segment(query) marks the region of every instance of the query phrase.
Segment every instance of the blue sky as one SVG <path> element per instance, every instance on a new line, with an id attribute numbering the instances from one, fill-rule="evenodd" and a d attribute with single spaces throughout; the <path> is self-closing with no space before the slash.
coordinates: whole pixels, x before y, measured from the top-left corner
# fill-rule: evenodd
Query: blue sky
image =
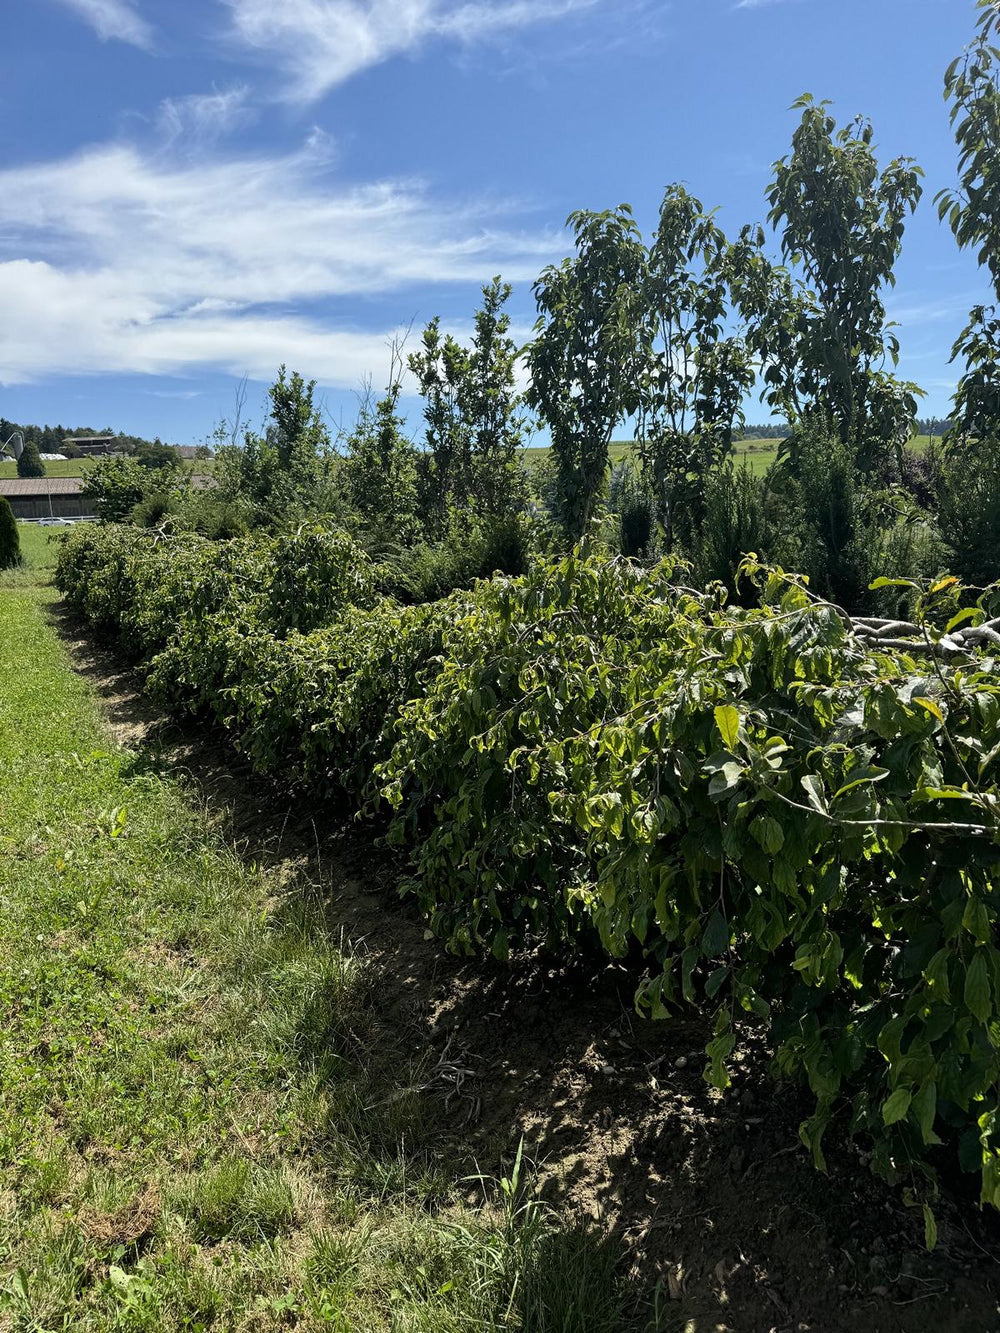
<path id="1" fill-rule="evenodd" d="M 944 68 L 973 35 L 974 0 L 372 0 L 0 0 L 4 59 L 0 102 L 0 415 L 16 420 L 112 427 L 184 443 L 202 441 L 233 408 L 235 384 L 248 374 L 250 419 L 259 419 L 265 387 L 282 361 L 317 380 L 331 420 L 349 423 L 364 375 L 384 381 L 392 332 L 437 314 L 459 336 L 467 331 L 481 284 L 499 271 L 516 285 L 511 314 L 525 337 L 534 318 L 530 284 L 542 266 L 568 252 L 563 225 L 570 210 L 631 202 L 648 232 L 666 183 L 683 180 L 731 229 L 763 218 L 771 163 L 787 151 L 796 118 L 788 106 L 804 90 L 832 100 L 839 119 L 869 114 L 883 158 L 912 154 L 927 172 L 925 199 L 908 231 L 889 310 L 901 324 L 902 372 L 928 390 L 922 412 L 944 414 L 955 377 L 948 352 L 970 306 L 988 297 L 986 280 L 938 222 L 932 195 L 954 181 L 956 153 L 941 92 Z"/>

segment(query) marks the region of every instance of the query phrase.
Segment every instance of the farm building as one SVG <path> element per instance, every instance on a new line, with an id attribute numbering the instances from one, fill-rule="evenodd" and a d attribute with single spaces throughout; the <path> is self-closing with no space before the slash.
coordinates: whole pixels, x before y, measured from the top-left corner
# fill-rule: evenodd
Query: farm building
<path id="1" fill-rule="evenodd" d="M 82 456 L 97 456 L 106 455 L 119 451 L 115 447 L 119 445 L 118 437 L 111 436 L 77 437 L 66 437 L 63 441 L 63 447 L 68 448 L 72 445 Z"/>
<path id="2" fill-rule="evenodd" d="M 7 499 L 16 519 L 69 518 L 94 517 L 93 502 L 84 498 L 81 493 L 84 482 L 82 478 L 51 478 L 44 477 L 0 480 L 0 496 Z"/>

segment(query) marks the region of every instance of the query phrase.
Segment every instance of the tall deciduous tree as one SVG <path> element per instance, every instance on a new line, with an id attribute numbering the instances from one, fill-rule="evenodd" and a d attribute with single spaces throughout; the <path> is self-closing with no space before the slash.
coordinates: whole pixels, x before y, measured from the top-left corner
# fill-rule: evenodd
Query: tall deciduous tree
<path id="1" fill-rule="evenodd" d="M 726 238 L 700 201 L 676 183 L 667 188 L 661 207 L 658 228 L 651 247 L 642 296 L 642 372 L 638 414 L 638 448 L 643 467 L 658 504 L 658 516 L 669 540 L 679 506 L 696 504 L 708 471 L 731 451 L 735 423 L 754 378 L 751 355 L 743 339 L 728 332 L 729 299 Z"/>
<path id="2" fill-rule="evenodd" d="M 611 212 L 577 211 L 567 220 L 575 235 L 576 255 L 545 269 L 533 287 L 540 316 L 535 327 L 536 337 L 526 350 L 531 378 L 528 398 L 549 428 L 557 467 L 559 509 L 566 536 L 574 540 L 585 534 L 608 469 L 608 447 L 616 427 L 639 406 L 640 331 L 647 253 L 629 206 L 621 205 Z"/>
<path id="3" fill-rule="evenodd" d="M 1000 50 L 996 44 L 1000 30 L 1000 4 L 995 0 L 979 0 L 978 32 L 974 41 L 949 67 L 945 76 L 945 97 L 951 104 L 951 118 L 959 150 L 960 181 L 957 190 L 943 190 L 937 197 L 940 218 L 947 219 L 960 247 L 975 249 L 980 266 L 988 270 L 995 295 L 1000 299 L 1000 231 L 996 222 L 1000 214 Z M 956 392 L 952 444 L 1000 437 L 1000 321 L 995 304 L 973 307 L 969 322 L 954 345 L 953 358 L 965 364 Z"/>
<path id="4" fill-rule="evenodd" d="M 783 258 L 798 279 L 769 267 L 759 251 L 760 233 L 745 231 L 732 258 L 742 268 L 735 278 L 743 313 L 748 319 L 752 344 L 764 370 L 767 400 L 793 421 L 815 414 L 853 448 L 862 469 L 871 468 L 888 446 L 901 447 L 911 432 L 916 409 L 916 386 L 899 380 L 885 367 L 897 365 L 899 346 L 883 304 L 884 290 L 894 284 L 894 266 L 900 252 L 906 219 L 916 208 L 922 192 L 920 168 L 910 158 L 897 158 L 881 171 L 874 152 L 872 124 L 861 116 L 839 131 L 827 106 L 806 95 L 794 105 L 803 112 L 789 155 L 775 164 L 773 181 L 768 191 L 769 221 L 779 234 Z"/>

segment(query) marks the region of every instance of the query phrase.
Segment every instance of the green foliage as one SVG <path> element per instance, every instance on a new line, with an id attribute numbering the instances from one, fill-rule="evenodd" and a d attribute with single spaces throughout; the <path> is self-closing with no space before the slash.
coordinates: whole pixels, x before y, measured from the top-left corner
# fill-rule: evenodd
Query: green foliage
<path id="1" fill-rule="evenodd" d="M 813 588 L 843 605 L 859 609 L 870 582 L 884 571 L 878 568 L 879 516 L 872 512 L 877 501 L 856 469 L 853 449 L 828 430 L 808 424 L 795 438 L 794 456 L 797 460 L 798 491 L 808 533 L 802 571 L 809 574 Z"/>
<path id="2" fill-rule="evenodd" d="M 976 447 L 953 452 L 943 465 L 938 499 L 940 528 L 948 549 L 951 566 L 968 582 L 981 586 L 992 582 L 1000 569 L 1000 446 L 991 438 L 977 443 Z"/>
<path id="3" fill-rule="evenodd" d="M 18 526 L 6 497 L 0 496 L 0 571 L 15 568 L 22 563 Z"/>
<path id="4" fill-rule="evenodd" d="M 946 218 L 961 248 L 976 247 L 979 264 L 988 269 L 995 289 L 1000 291 L 1000 246 L 994 222 L 1000 202 L 1000 138 L 996 129 L 1000 123 L 1000 54 L 993 42 L 1000 29 L 1000 5 L 994 0 L 978 0 L 978 33 L 970 47 L 950 64 L 945 75 L 945 98 L 952 103 L 950 115 L 960 153 L 960 182 L 958 191 L 944 190 L 937 195 L 939 217 Z"/>
<path id="5" fill-rule="evenodd" d="M 522 508 L 525 496 L 524 476 L 516 458 L 525 432 L 523 403 L 515 388 L 514 370 L 519 350 L 509 335 L 510 319 L 504 308 L 512 290 L 498 276 L 483 289 L 483 306 L 476 314 L 472 346 L 466 350 L 451 335 L 441 336 L 439 319 L 433 319 L 424 330 L 421 351 L 411 354 L 408 361 L 425 401 L 426 451 L 416 456 L 421 524 L 428 537 L 437 538 L 447 529 L 450 510 L 471 508 L 493 520 L 508 516 Z"/>
<path id="6" fill-rule="evenodd" d="M 498 573 L 513 575 L 523 573 L 527 566 L 529 537 L 527 522 L 520 516 L 513 514 L 486 522 L 476 520 L 451 511 L 448 533 L 439 543 L 418 542 L 410 546 L 382 552 L 380 558 L 379 583 L 386 594 L 404 603 L 414 604 L 435 601 L 458 589 L 467 589 L 477 580 Z"/>
<path id="7" fill-rule="evenodd" d="M 609 510 L 618 517 L 620 548 L 622 555 L 634 558 L 650 556 L 655 544 L 657 513 L 656 499 L 647 481 L 631 459 L 627 458 L 612 471 L 609 492 Z"/>
<path id="8" fill-rule="evenodd" d="M 629 207 L 622 204 L 617 210 L 598 213 L 579 211 L 569 217 L 576 244 L 576 257 L 545 269 L 533 287 L 539 312 L 535 338 L 526 351 L 531 380 L 528 398 L 549 428 L 557 467 L 559 516 L 567 537 L 578 538 L 586 532 L 608 472 L 608 446 L 617 425 L 637 407 L 640 354 L 639 331 L 643 320 L 642 293 L 647 253 Z"/>
<path id="9" fill-rule="evenodd" d="M 647 478 L 658 500 L 658 517 L 670 538 L 675 526 L 675 511 L 699 504 L 706 473 L 729 453 L 745 395 L 752 386 L 754 376 L 749 350 L 741 337 L 726 336 L 724 330 L 729 309 L 728 252 L 726 238 L 699 201 L 678 184 L 668 187 L 661 206 L 658 228 L 649 252 L 643 293 L 642 372 L 638 417 L 638 450 Z"/>
<path id="10" fill-rule="evenodd" d="M 704 498 L 704 516 L 698 532 L 694 563 L 699 579 L 707 582 L 718 581 L 725 585 L 730 596 L 739 601 L 745 598 L 755 599 L 755 590 L 750 582 L 739 578 L 739 570 L 746 555 L 767 557 L 771 543 L 764 498 L 764 483 L 745 465 L 735 468 L 731 461 L 715 471 L 707 479 Z"/>
<path id="11" fill-rule="evenodd" d="M 348 539 L 317 533 L 214 547 L 190 537 L 154 542 L 137 531 L 109 528 L 71 534 L 57 572 L 72 604 L 115 630 L 151 663 L 151 682 L 177 705 L 215 716 L 259 768 L 393 810 L 390 839 L 411 848 L 416 896 L 432 924 L 458 951 L 489 950 L 499 957 L 540 938 L 559 949 L 596 941 L 614 958 L 642 950 L 649 966 L 637 1002 L 655 1016 L 698 1001 L 716 1016 L 706 1075 L 722 1087 L 737 1038 L 732 1015 L 745 1010 L 767 1024 L 778 1070 L 808 1082 L 817 1102 L 801 1133 L 821 1165 L 823 1130 L 835 1118 L 865 1140 L 880 1174 L 934 1188 L 927 1148 L 947 1137 L 981 1173 L 983 1200 L 1000 1204 L 1000 1133 L 989 1110 L 1000 1089 L 1000 1060 L 991 1034 L 1000 1017 L 998 830 L 1000 698 L 989 626 L 981 655 L 919 660 L 897 649 L 868 647 L 848 631 L 841 612 L 783 574 L 762 575 L 760 607 L 744 610 L 677 586 L 669 561 L 645 572 L 630 562 L 577 555 L 538 565 L 521 579 L 493 579 L 435 605 L 402 608 L 378 598 L 371 575 L 356 583 Z M 997 613 L 1000 592 L 963 607 L 956 579 L 941 579 L 927 592 L 908 582 L 915 616 L 933 643 L 946 622 L 984 622 Z M 301 634 L 281 616 L 300 565 L 314 565 L 320 544 L 328 569 L 300 592 L 301 603 L 328 596 Z M 275 564 L 287 570 L 283 586 L 266 575 Z"/>
<path id="12" fill-rule="evenodd" d="M 373 546 L 410 542 L 417 534 L 416 464 L 412 444 L 404 433 L 404 421 L 397 413 L 402 367 L 400 350 L 394 346 L 389 384 L 383 397 L 373 406 L 370 393 L 363 399 L 357 423 L 347 440 L 348 455 L 342 468 L 351 502 Z"/>
<path id="13" fill-rule="evenodd" d="M 24 442 L 23 452 L 17 462 L 17 475 L 22 478 L 39 478 L 45 476 L 46 472 L 44 464 L 41 458 L 38 444 L 33 440 L 29 439 Z"/>
<path id="14" fill-rule="evenodd" d="M 274 449 L 279 467 L 287 474 L 310 473 L 317 459 L 329 446 L 329 437 L 318 408 L 314 403 L 315 380 L 306 382 L 297 371 L 287 376 L 285 365 L 280 365 L 278 379 L 269 387 L 268 394 L 271 405 L 271 420 L 267 433 L 268 444 Z"/>
<path id="15" fill-rule="evenodd" d="M 823 418 L 844 443 L 853 446 L 860 466 L 866 471 L 909 439 L 916 410 L 916 386 L 896 380 L 882 366 L 898 362 L 899 342 L 887 321 L 882 297 L 885 286 L 892 286 L 907 215 L 914 211 L 921 196 L 921 172 L 911 159 L 899 158 L 880 171 L 873 149 L 873 126 L 861 117 L 839 131 L 825 104 L 804 95 L 795 106 L 803 111 L 789 156 L 776 163 L 768 196 L 771 224 L 779 230 L 783 258 L 803 273 L 801 283 L 770 267 L 761 252 L 763 234 L 746 228 L 731 256 L 739 308 L 748 322 L 748 341 L 763 366 L 766 400 L 794 423 L 806 413 Z"/>
<path id="16" fill-rule="evenodd" d="M 994 43 L 1000 27 L 1000 6 L 993 0 L 979 0 L 978 32 L 975 41 L 949 66 L 945 76 L 945 98 L 951 102 L 951 118 L 960 154 L 958 190 L 942 190 L 937 197 L 939 217 L 947 220 L 960 247 L 975 249 L 980 266 L 988 270 L 995 293 L 1000 293 L 1000 252 L 995 221 L 1000 192 L 1000 51 Z M 976 306 L 971 313 L 969 322 L 956 341 L 952 356 L 965 366 L 956 391 L 952 432 L 959 439 L 995 438 L 1000 429 L 1000 326 L 995 307 Z"/>
<path id="17" fill-rule="evenodd" d="M 263 435 L 245 430 L 242 444 L 223 445 L 218 451 L 215 474 L 219 496 L 224 503 L 241 507 L 248 527 L 276 528 L 324 512 L 328 478 L 332 467 L 329 435 L 314 399 L 315 381 L 306 382 L 296 371 L 289 375 L 282 364 L 277 380 L 269 387 L 270 416 Z"/>
<path id="18" fill-rule="evenodd" d="M 162 482 L 157 471 L 145 467 L 128 455 L 101 458 L 87 474 L 81 492 L 83 497 L 93 502 L 95 513 L 102 522 L 115 523 L 123 521 L 146 496 L 162 488 Z"/>
<path id="19" fill-rule="evenodd" d="M 152 469 L 164 469 L 175 471 L 181 467 L 180 460 L 177 452 L 173 447 L 164 444 L 158 440 L 151 442 L 142 442 L 136 447 L 132 456 L 145 467 Z"/>
<path id="20" fill-rule="evenodd" d="M 618 565 L 571 559 L 533 573 L 522 585 L 491 585 L 445 635 L 443 670 L 404 712 L 392 757 L 382 770 L 385 794 L 398 811 L 396 838 L 415 847 L 416 892 L 434 924 L 458 949 L 489 948 L 502 957 L 525 938 L 565 939 L 593 927 L 613 956 L 643 946 L 652 968 L 639 1000 L 655 1014 L 699 998 L 717 1012 L 717 1035 L 709 1049 L 709 1076 L 724 1084 L 734 1007 L 770 1021 L 780 1071 L 805 1077 L 818 1100 L 803 1133 L 820 1162 L 822 1131 L 835 1113 L 868 1139 L 876 1169 L 893 1179 L 900 1161 L 929 1178 L 923 1146 L 958 1129 L 981 1155 L 984 1198 L 996 1200 L 997 1135 L 978 1116 L 996 1095 L 1000 1064 L 989 1036 L 1000 971 L 991 925 L 1000 894 L 996 871 L 992 752 L 1000 707 L 991 661 L 934 675 L 906 656 L 866 653 L 830 606 L 813 603 L 797 584 L 771 578 L 764 609 L 740 613 L 672 587 L 668 565 L 646 576 Z"/>
<path id="21" fill-rule="evenodd" d="M 153 492 L 144 497 L 132 510 L 129 516 L 130 521 L 140 527 L 151 528 L 158 527 L 177 510 L 177 496 L 166 490 Z"/>

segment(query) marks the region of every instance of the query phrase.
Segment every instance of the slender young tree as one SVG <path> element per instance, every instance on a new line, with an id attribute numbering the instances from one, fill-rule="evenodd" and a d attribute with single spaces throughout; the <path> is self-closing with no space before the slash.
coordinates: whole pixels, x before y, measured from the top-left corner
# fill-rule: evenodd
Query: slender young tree
<path id="1" fill-rule="evenodd" d="M 525 433 L 524 401 L 516 389 L 515 370 L 519 349 L 509 334 L 510 319 L 505 307 L 512 289 L 497 276 L 483 288 L 483 304 L 476 314 L 471 345 L 466 349 L 450 335 L 442 336 L 438 317 L 431 320 L 423 332 L 421 349 L 409 355 L 409 368 L 417 379 L 424 400 L 425 452 L 417 458 L 420 511 L 427 531 L 436 535 L 446 529 L 449 507 L 472 508 L 491 521 L 510 515 L 524 506 L 524 477 L 517 458 Z"/>
<path id="2" fill-rule="evenodd" d="M 544 270 L 533 287 L 539 316 L 527 355 L 530 377 L 528 399 L 550 430 L 557 470 L 560 517 L 566 537 L 576 541 L 586 532 L 608 470 L 608 447 L 617 426 L 639 406 L 640 332 L 647 253 L 630 208 L 623 204 L 611 212 L 574 212 L 567 221 L 575 236 L 576 255 Z"/>
<path id="3" fill-rule="evenodd" d="M 389 381 L 384 395 L 375 404 L 370 389 L 363 396 L 357 424 L 347 438 L 348 455 L 343 465 L 350 499 L 376 544 L 394 544 L 411 539 L 417 530 L 415 479 L 415 449 L 404 433 L 404 423 L 397 410 L 404 364 L 401 344 L 395 341 L 392 346 Z"/>
<path id="4" fill-rule="evenodd" d="M 637 439 L 642 466 L 658 505 L 657 515 L 669 543 L 679 508 L 697 508 L 706 476 L 731 451 L 735 426 L 754 377 L 752 359 L 744 340 L 727 332 L 730 309 L 726 238 L 699 200 L 675 183 L 665 193 L 647 267 L 643 296 L 643 340 Z"/>
<path id="5" fill-rule="evenodd" d="M 416 459 L 418 504 L 422 522 L 427 534 L 438 538 L 447 528 L 449 508 L 467 506 L 471 479 L 472 430 L 463 413 L 462 397 L 469 370 L 469 355 L 450 334 L 442 336 L 439 317 L 434 317 L 424 329 L 420 350 L 409 354 L 408 365 L 417 380 L 424 401 L 425 449 Z"/>
<path id="6" fill-rule="evenodd" d="M 491 518 L 501 518 L 522 509 L 525 501 L 525 476 L 518 457 L 527 429 L 527 414 L 523 396 L 516 388 L 516 367 L 520 350 L 510 334 L 510 317 L 506 307 L 513 289 L 498 276 L 483 288 L 483 303 L 475 315 L 473 336 L 467 359 L 467 372 L 460 397 L 461 412 L 471 428 L 472 489 L 478 506 Z"/>

